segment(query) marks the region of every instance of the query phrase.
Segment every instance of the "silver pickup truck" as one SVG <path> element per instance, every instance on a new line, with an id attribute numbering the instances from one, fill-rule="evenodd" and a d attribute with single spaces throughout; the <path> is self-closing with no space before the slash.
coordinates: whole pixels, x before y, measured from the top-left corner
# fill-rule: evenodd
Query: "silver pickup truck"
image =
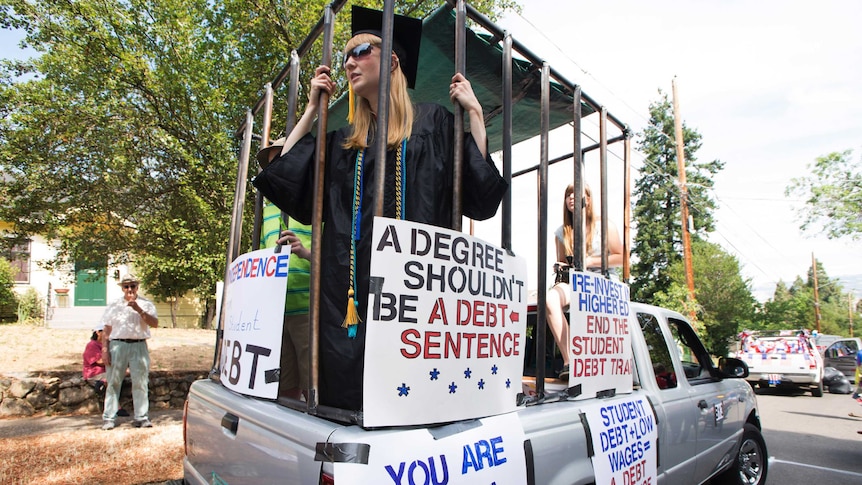
<path id="1" fill-rule="evenodd" d="M 312 357 L 309 397 L 305 404 L 285 397 L 239 391 L 239 364 L 225 371 L 222 351 L 233 326 L 224 324 L 227 305 L 223 299 L 212 377 L 192 384 L 184 412 L 184 477 L 187 484 L 479 484 L 609 484 L 630 485 L 725 483 L 757 485 L 766 482 L 768 462 L 754 393 L 746 380 L 749 368 L 737 358 L 712 359 L 684 316 L 670 310 L 629 302 L 628 289 L 582 301 L 593 315 L 585 316 L 586 328 L 592 327 L 591 352 L 572 348 L 573 363 L 568 381 L 542 378 L 558 370 L 553 341 L 546 336 L 544 314 L 548 237 L 548 152 L 542 149 L 537 166 L 517 171 L 518 175 L 537 173 L 539 183 L 528 181 L 539 201 L 536 219 L 513 224 L 513 195 L 531 198 L 513 184 L 511 145 L 539 137 L 546 143 L 550 129 L 574 127 L 572 153 L 553 162 L 571 160 L 574 191 L 583 192 L 584 154 L 599 151 L 602 207 L 607 207 L 607 145 L 624 144 L 622 159 L 628 166 L 629 127 L 505 32 L 460 0 L 450 0 L 422 21 L 423 76 L 444 73 L 441 81 L 429 82 L 412 93 L 415 102 L 449 103 L 448 83 L 455 58 L 472 60 L 465 70 L 486 113 L 488 152 L 502 152 L 503 175 L 511 185 L 501 207 L 499 255 L 513 254 L 512 227 L 530 239 L 539 233 L 536 273 L 516 280 L 540 284 L 534 306 L 519 296 L 517 313 L 511 310 L 496 330 L 518 329 L 517 338 L 502 334 L 496 350 L 490 333 L 464 333 L 475 340 L 476 353 L 522 359 L 500 374 L 496 365 L 485 367 L 503 400 L 488 399 L 484 379 L 475 379 L 469 395 L 460 391 L 448 419 L 429 418 L 420 410 L 413 421 L 373 421 L 396 407 L 363 406 L 360 417 L 331 414 L 317 404 L 316 357 Z M 249 113 L 239 132 L 243 136 L 227 261 L 238 259 L 251 146 L 254 116 L 263 114 L 261 147 L 268 146 L 274 92 L 286 78 L 280 74 Z M 392 400 L 408 394 L 428 411 L 456 391 L 456 382 L 436 380 L 435 368 L 429 381 L 446 384 L 434 400 L 420 400 L 417 384 L 387 387 Z M 366 391 L 387 372 L 402 371 L 404 361 L 372 353 L 365 356 L 365 372 L 372 363 L 379 371 L 364 381 Z M 427 331 L 424 340 L 427 358 L 444 363 L 440 352 L 448 348 L 458 361 L 461 340 L 443 343 L 440 332 Z M 324 30 L 324 45 L 334 29 L 330 18 L 347 0 L 334 0 L 326 9 L 319 25 L 300 46 L 310 46 Z M 270 364 L 257 374 L 253 359 L 248 383 L 277 384 L 280 369 Z M 320 107 L 319 120 L 329 120 L 328 129 L 346 116 L 346 101 Z M 299 78 L 292 58 L 287 107 L 296 107 Z M 593 146 L 583 146 L 584 122 L 589 117 L 599 129 Z M 312 291 L 323 263 L 312 255 Z M 475 34 L 464 22 L 463 12 L 486 33 Z M 260 220 L 256 218 L 251 250 L 258 250 Z M 585 254 L 585 240 L 575 240 L 571 254 Z M 622 279 L 628 282 L 628 255 L 632 248 L 625 247 Z M 243 303 L 273 300 L 253 292 Z M 620 239 L 630 241 L 628 211 Z M 596 314 L 624 314 L 620 319 L 596 319 Z M 608 231 L 608 213 L 601 212 L 601 229 Z M 623 190 L 626 202 L 631 191 L 629 177 Z M 575 204 L 574 220 L 581 220 L 580 205 Z M 600 271 L 610 282 L 606 259 Z M 382 344 L 380 339 L 366 339 L 366 346 Z M 321 220 L 314 220 L 315 234 L 320 234 Z M 460 208 L 460 188 L 452 193 Z M 573 268 L 583 269 L 585 261 L 574 261 Z M 271 347 L 281 340 L 274 337 L 264 344 Z M 462 348 L 469 358 L 469 338 Z M 232 349 L 241 349 L 234 335 Z M 383 393 L 365 392 L 376 399 Z M 618 337 L 607 336 L 611 326 Z M 405 343 L 418 348 L 417 339 Z"/>
<path id="2" fill-rule="evenodd" d="M 768 461 L 754 393 L 745 379 L 748 369 L 739 359 L 721 358 L 717 368 L 685 318 L 678 313 L 651 306 L 631 304 L 639 325 L 630 327 L 633 361 L 634 392 L 600 399 L 606 405 L 636 397 L 646 398 L 653 409 L 657 428 L 657 481 L 661 484 L 698 484 L 717 478 L 721 483 L 762 484 L 766 481 Z M 450 436 L 470 429 L 475 420 L 427 428 L 401 428 L 367 429 L 354 425 L 344 425 L 285 407 L 274 402 L 236 394 L 213 380 L 200 380 L 191 386 L 184 418 L 185 454 L 184 469 L 186 484 L 330 484 L 344 482 L 335 465 L 340 462 L 361 463 L 380 446 L 410 448 L 418 433 Z M 570 401 L 564 392 L 521 407 L 509 414 L 523 427 L 525 457 L 524 484 L 596 484 L 589 427 L 582 418 L 582 408 L 599 400 Z M 408 483 L 403 476 L 393 472 L 393 483 Z M 409 483 L 444 483 L 440 481 L 414 481 L 411 475 Z M 522 476 L 514 473 L 515 483 L 521 482 Z"/>

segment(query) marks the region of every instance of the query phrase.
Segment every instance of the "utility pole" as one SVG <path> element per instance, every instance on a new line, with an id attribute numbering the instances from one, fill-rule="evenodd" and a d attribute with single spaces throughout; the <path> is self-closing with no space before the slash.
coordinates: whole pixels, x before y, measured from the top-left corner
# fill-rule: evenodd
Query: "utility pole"
<path id="1" fill-rule="evenodd" d="M 695 297 L 691 245 L 690 236 L 688 228 L 688 217 L 686 175 L 684 153 L 684 143 L 681 117 L 680 113 L 675 78 L 672 82 L 674 122 L 675 128 L 675 141 L 677 156 L 679 177 L 682 226 L 682 234 L 684 254 L 684 263 L 689 302 L 691 305 L 690 312 L 690 318 L 694 324 L 696 317 L 694 307 Z"/>
<path id="2" fill-rule="evenodd" d="M 814 308 L 816 329 L 819 335 L 821 331 L 821 318 L 820 309 L 819 294 L 817 274 L 817 266 L 813 251 L 812 251 L 812 267 L 813 273 L 814 295 Z"/>
<path id="3" fill-rule="evenodd" d="M 853 331 L 853 304 L 852 306 L 853 300 L 853 293 L 851 290 L 848 294 L 848 300 L 849 322 L 849 335 L 851 338 L 854 336 Z"/>

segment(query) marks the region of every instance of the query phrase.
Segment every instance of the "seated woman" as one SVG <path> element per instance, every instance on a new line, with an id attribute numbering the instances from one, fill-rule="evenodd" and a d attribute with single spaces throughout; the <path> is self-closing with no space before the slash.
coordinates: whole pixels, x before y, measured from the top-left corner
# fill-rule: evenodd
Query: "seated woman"
<path id="1" fill-rule="evenodd" d="M 105 364 L 102 359 L 102 334 L 104 326 L 100 323 L 93 331 L 90 339 L 85 348 L 83 355 L 83 378 L 95 388 L 97 392 L 101 392 L 105 387 L 106 377 L 105 373 L 106 371 Z"/>
<path id="2" fill-rule="evenodd" d="M 569 327 L 564 313 L 569 305 L 571 291 L 568 275 L 571 265 L 569 261 L 573 261 L 573 238 L 574 230 L 572 223 L 575 202 L 574 187 L 570 183 L 565 192 L 563 215 L 563 224 L 555 232 L 555 239 L 557 262 L 554 266 L 558 276 L 555 284 L 547 294 L 546 303 L 547 321 L 563 358 L 563 368 L 558 375 L 559 379 L 567 380 L 569 372 L 569 355 L 566 344 L 569 340 Z M 602 259 L 601 248 L 601 233 L 600 224 L 595 216 L 596 210 L 592 202 L 591 189 L 586 184 L 582 200 L 583 208 L 583 235 L 585 242 L 585 250 L 584 267 L 589 271 L 600 271 Z M 616 226 L 609 222 L 607 240 L 607 267 L 622 267 L 623 257 L 623 247 Z"/>

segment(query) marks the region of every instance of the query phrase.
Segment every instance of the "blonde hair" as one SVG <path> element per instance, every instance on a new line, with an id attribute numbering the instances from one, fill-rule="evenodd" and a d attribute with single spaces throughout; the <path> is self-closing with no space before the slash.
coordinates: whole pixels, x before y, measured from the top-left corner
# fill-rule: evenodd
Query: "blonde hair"
<path id="1" fill-rule="evenodd" d="M 392 72 L 390 83 L 389 125 L 387 141 L 387 147 L 394 148 L 411 135 L 414 116 L 413 105 L 407 90 L 407 80 L 400 67 L 400 61 L 397 68 Z M 371 107 L 368 100 L 356 94 L 355 99 L 355 110 L 351 134 L 345 139 L 343 147 L 349 149 L 363 149 L 368 147 L 369 132 L 375 129 L 375 118 L 371 111 L 377 107 Z M 379 49 L 381 45 L 381 39 L 373 34 L 360 33 L 350 39 L 343 50 L 345 54 L 358 45 L 367 42 Z"/>
<path id="2" fill-rule="evenodd" d="M 595 232 L 596 221 L 594 215 L 594 207 L 592 201 L 591 189 L 588 185 L 584 185 L 584 190 L 585 194 L 581 200 L 576 199 L 575 204 L 579 203 L 583 201 L 585 247 L 586 255 L 591 255 L 593 250 L 592 245 L 593 236 Z M 567 256 L 573 256 L 573 251 L 573 213 L 568 210 L 567 199 L 574 191 L 573 184 L 569 184 L 566 188 L 563 203 L 563 239 L 565 250 Z"/>

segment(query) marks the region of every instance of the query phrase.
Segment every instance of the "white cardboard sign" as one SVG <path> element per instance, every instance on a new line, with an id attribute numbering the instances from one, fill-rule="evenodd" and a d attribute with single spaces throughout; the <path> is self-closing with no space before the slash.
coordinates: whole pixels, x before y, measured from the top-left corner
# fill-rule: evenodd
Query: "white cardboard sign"
<path id="1" fill-rule="evenodd" d="M 657 481 L 657 444 L 658 434 L 657 423 L 651 406 L 644 394 L 633 396 L 611 402 L 600 400 L 585 403 L 581 410 L 586 416 L 590 429 L 594 454 L 592 458 L 596 483 L 612 485 L 655 485 Z"/>
<path id="2" fill-rule="evenodd" d="M 238 256 L 230 265 L 228 283 L 226 287 L 226 305 L 221 355 L 221 381 L 224 386 L 242 394 L 271 399 L 277 399 L 285 299 L 290 253 L 290 246 L 283 246 L 281 253 L 275 253 L 272 248 L 259 250 Z"/>
<path id="3" fill-rule="evenodd" d="M 397 430 L 370 434 L 364 441 L 370 445 L 368 464 L 335 462 L 333 466 L 337 483 L 347 485 L 379 484 L 404 485 L 412 484 L 519 485 L 526 483 L 526 463 L 524 451 L 524 432 L 516 413 L 481 419 L 468 429 L 451 434 L 439 436 L 446 427 L 432 431 L 428 429 Z"/>
<path id="4" fill-rule="evenodd" d="M 570 337 L 568 350 L 570 359 L 569 387 L 581 384 L 581 394 L 575 399 L 588 399 L 607 391 L 614 390 L 616 394 L 632 392 L 632 361 L 631 338 L 627 327 L 638 322 L 630 317 L 630 293 L 627 285 L 604 277 L 600 274 L 588 272 L 571 272 Z"/>
<path id="5" fill-rule="evenodd" d="M 517 395 L 520 391 L 526 333 L 527 285 L 524 259 L 509 255 L 506 251 L 466 234 L 438 227 L 386 218 L 376 218 L 374 222 L 371 263 L 371 279 L 368 300 L 364 377 L 363 426 L 390 426 L 439 423 L 501 414 L 515 409 Z"/>

